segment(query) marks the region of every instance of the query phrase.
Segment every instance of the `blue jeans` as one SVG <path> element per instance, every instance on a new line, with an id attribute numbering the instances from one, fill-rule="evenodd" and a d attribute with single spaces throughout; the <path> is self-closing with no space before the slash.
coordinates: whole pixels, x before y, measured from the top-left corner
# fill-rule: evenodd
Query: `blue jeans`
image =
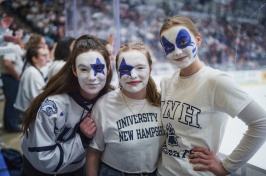
<path id="1" fill-rule="evenodd" d="M 14 105 L 16 98 L 17 94 L 19 85 L 19 81 L 15 79 L 12 75 L 6 74 L 2 74 L 1 77 L 2 77 L 3 85 L 3 90 L 5 98 L 5 102 L 4 115 L 3 120 L 4 118 L 4 126 L 5 130 L 10 131 L 15 130 L 19 128 L 17 115 L 16 112 L 16 108 L 15 110 Z"/>
<path id="2" fill-rule="evenodd" d="M 99 171 L 99 176 L 156 176 L 156 171 L 152 172 L 154 173 L 144 174 L 135 174 L 125 173 L 117 170 L 109 166 L 102 162 L 101 163 Z"/>

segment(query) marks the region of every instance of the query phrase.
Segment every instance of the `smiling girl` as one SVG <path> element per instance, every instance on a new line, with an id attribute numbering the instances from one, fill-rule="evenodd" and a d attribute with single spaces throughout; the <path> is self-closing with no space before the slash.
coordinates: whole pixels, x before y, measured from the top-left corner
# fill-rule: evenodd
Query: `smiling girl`
<path id="1" fill-rule="evenodd" d="M 200 60 L 198 54 L 198 50 L 202 40 L 202 36 L 197 30 L 192 20 L 184 16 L 175 16 L 166 20 L 160 31 L 160 35 L 161 43 L 167 59 L 174 64 L 179 67 L 171 77 L 162 79 L 161 83 L 162 105 L 161 119 L 166 133 L 166 142 L 162 149 L 162 155 L 159 161 L 158 172 L 158 176 L 211 175 L 225 175 L 234 172 L 250 159 L 265 141 L 266 137 L 266 112 L 224 72 L 205 66 Z M 225 159 L 221 161 L 217 156 L 225 131 L 228 116 L 235 117 L 237 116 L 248 125 L 248 130 L 235 150 Z"/>
<path id="2" fill-rule="evenodd" d="M 97 99 L 109 91 L 111 78 L 109 55 L 106 49 L 94 36 L 84 35 L 77 39 L 72 52 L 63 68 L 53 77 L 52 77 L 44 88 L 42 93 L 33 100 L 26 112 L 25 120 L 23 123 L 24 136 L 23 137 L 22 148 L 24 156 L 22 174 L 22 176 L 44 176 L 48 175 L 73 176 L 85 176 L 85 170 L 84 166 L 85 162 L 85 152 L 92 137 L 93 137 L 96 127 L 93 121 L 88 116 Z"/>
<path id="3" fill-rule="evenodd" d="M 152 68 L 152 61 L 149 53 L 142 43 L 130 43 L 122 46 L 119 51 L 116 57 L 116 66 L 118 71 L 119 81 L 121 87 L 101 97 L 94 107 L 91 116 L 94 120 L 97 126 L 97 130 L 88 150 L 87 159 L 87 176 L 103 176 L 110 175 L 115 176 L 138 175 L 155 176 L 156 172 L 157 164 L 161 147 L 164 141 L 164 132 L 161 124 L 160 113 L 160 95 L 157 91 L 156 86 L 153 80 L 150 76 Z"/>

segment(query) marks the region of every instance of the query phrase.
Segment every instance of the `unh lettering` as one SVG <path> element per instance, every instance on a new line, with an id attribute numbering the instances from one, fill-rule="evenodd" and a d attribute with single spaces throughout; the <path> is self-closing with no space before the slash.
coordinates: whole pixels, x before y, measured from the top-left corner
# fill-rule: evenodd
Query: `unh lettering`
<path id="1" fill-rule="evenodd" d="M 200 126 L 198 122 L 198 116 L 201 112 L 201 110 L 195 107 L 185 103 L 182 103 L 178 101 L 173 101 L 170 100 L 166 101 L 162 101 L 162 103 L 163 111 L 162 109 L 163 114 L 163 118 L 168 118 L 174 120 L 176 116 L 178 118 L 178 122 L 191 126 L 196 128 L 200 128 Z M 179 112 L 178 113 L 178 114 L 175 113 Z"/>

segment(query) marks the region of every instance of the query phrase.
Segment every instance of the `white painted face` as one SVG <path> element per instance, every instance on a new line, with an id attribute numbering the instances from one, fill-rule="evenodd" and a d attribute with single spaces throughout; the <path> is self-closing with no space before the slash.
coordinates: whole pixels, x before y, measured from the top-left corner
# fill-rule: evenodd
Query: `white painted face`
<path id="1" fill-rule="evenodd" d="M 197 55 L 197 50 L 196 41 L 194 36 L 186 27 L 180 26 L 175 26 L 163 32 L 161 35 L 162 46 L 163 46 L 167 59 L 169 59 L 172 63 L 176 65 L 180 68 L 185 68 L 189 66 L 196 59 Z"/>
<path id="2" fill-rule="evenodd" d="M 90 51 L 80 54 L 76 59 L 76 71 L 79 83 L 81 88 L 85 94 L 96 95 L 100 92 L 105 85 L 107 76 L 107 72 L 106 63 L 103 57 L 100 53 L 94 51 Z"/>
<path id="3" fill-rule="evenodd" d="M 129 92 L 134 93 L 135 93 L 139 92 L 145 88 L 146 88 L 150 74 L 150 69 L 149 64 L 147 58 L 142 52 L 135 50 L 129 50 L 131 51 L 124 52 L 121 54 L 118 60 L 118 74 L 120 83 L 123 88 L 124 89 Z"/>

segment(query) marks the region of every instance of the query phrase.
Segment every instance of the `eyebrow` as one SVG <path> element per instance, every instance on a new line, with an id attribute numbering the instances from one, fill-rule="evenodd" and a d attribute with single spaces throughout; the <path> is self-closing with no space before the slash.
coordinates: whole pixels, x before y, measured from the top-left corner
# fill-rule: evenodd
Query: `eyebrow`
<path id="1" fill-rule="evenodd" d="M 148 66 L 148 64 L 138 64 L 133 67 L 140 66 Z"/>
<path id="2" fill-rule="evenodd" d="M 80 64 L 76 67 L 92 67 L 90 66 L 91 65 L 87 66 L 83 64 Z"/>

